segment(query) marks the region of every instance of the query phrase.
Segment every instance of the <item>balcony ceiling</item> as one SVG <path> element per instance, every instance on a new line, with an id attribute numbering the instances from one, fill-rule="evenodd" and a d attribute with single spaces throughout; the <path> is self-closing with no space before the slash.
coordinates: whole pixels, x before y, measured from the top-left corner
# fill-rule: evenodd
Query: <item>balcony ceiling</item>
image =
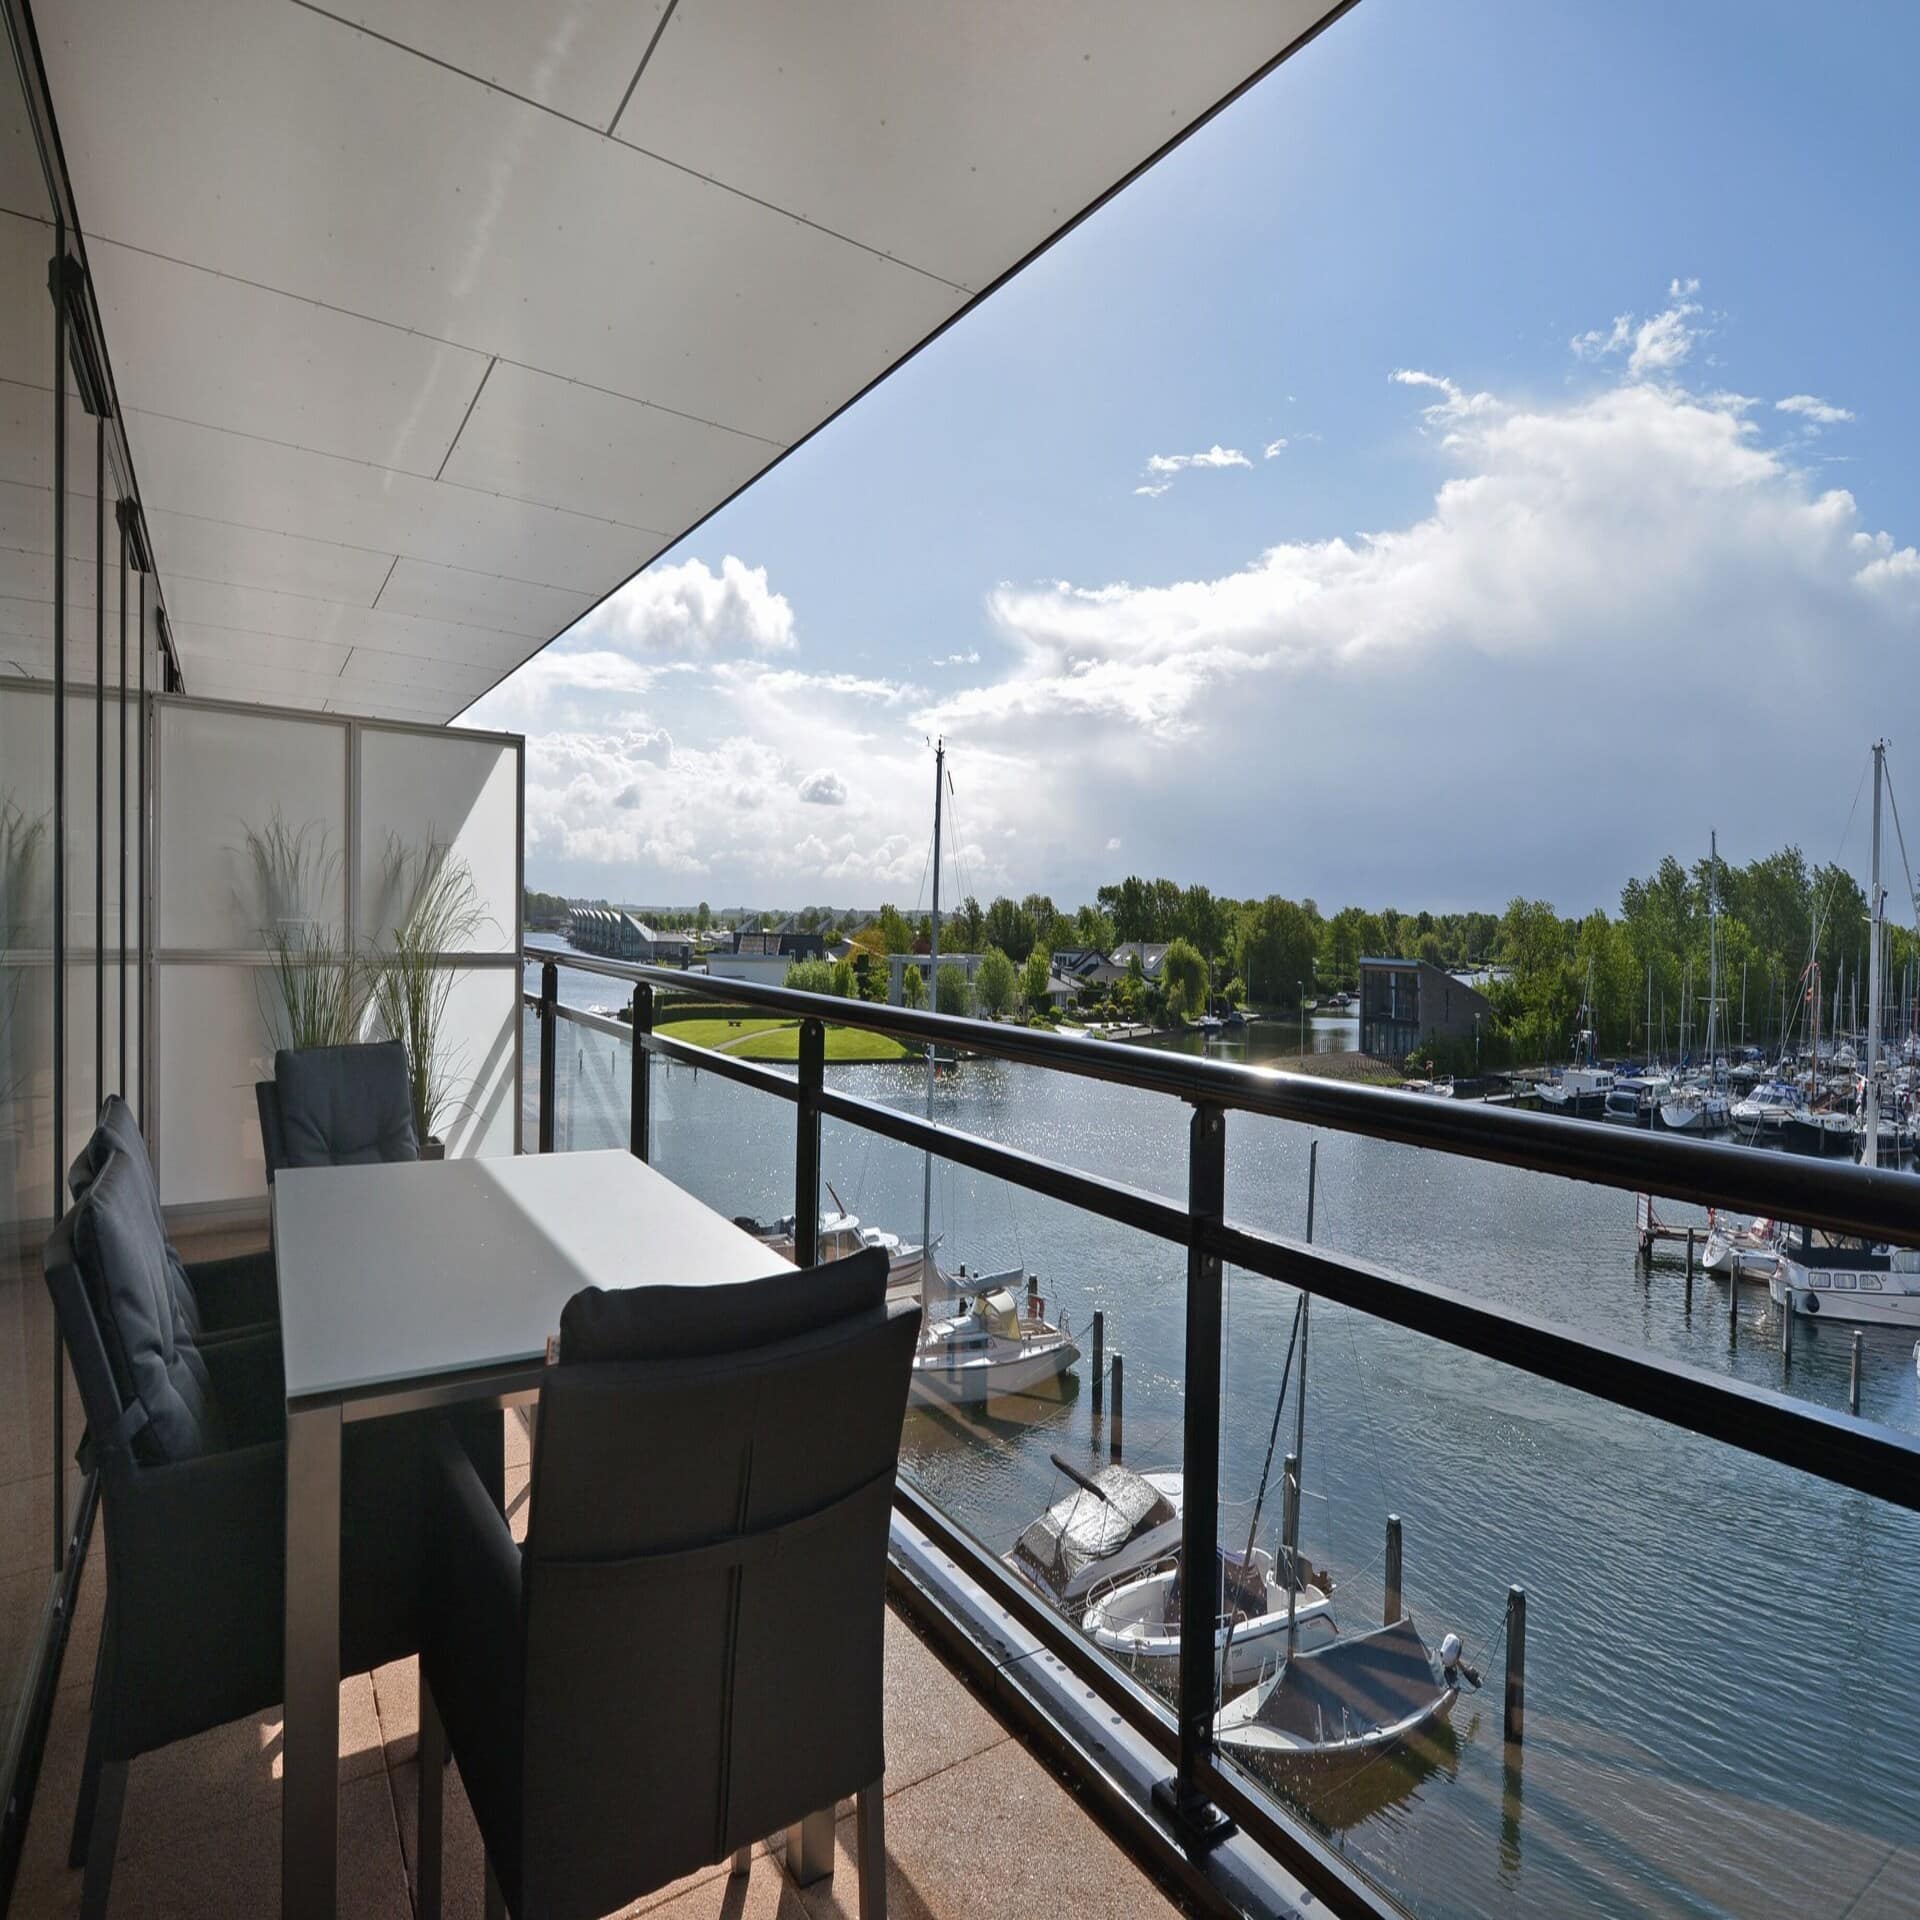
<path id="1" fill-rule="evenodd" d="M 762 0 L 408 0 L 70 0 L 40 7 L 38 29 L 143 498 L 189 690 L 202 695 L 445 721 L 568 626 L 1332 10 L 1336 0 L 970 0 L 964 5 Z"/>

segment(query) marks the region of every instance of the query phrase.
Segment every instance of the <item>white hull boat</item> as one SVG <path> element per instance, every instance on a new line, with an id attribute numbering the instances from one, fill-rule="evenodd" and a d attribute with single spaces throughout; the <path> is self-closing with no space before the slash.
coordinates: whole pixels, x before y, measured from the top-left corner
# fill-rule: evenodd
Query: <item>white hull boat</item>
<path id="1" fill-rule="evenodd" d="M 1357 1772 L 1423 1730 L 1448 1719 L 1463 1677 L 1475 1679 L 1461 1662 L 1458 1639 L 1450 1634 L 1442 1645 L 1443 1674 L 1435 1676 L 1431 1655 L 1410 1617 L 1300 1653 L 1255 1688 L 1224 1706 L 1215 1717 L 1215 1740 L 1237 1760 L 1259 1764 L 1261 1770 L 1324 1785 Z"/>
<path id="2" fill-rule="evenodd" d="M 1711 1219 L 1703 1253 L 1703 1271 L 1721 1278 L 1732 1276 L 1744 1281 L 1769 1283 L 1780 1261 L 1777 1229 L 1771 1220 L 1731 1221 Z"/>
<path id="3" fill-rule="evenodd" d="M 1141 1473 L 1114 1461 L 1088 1475 L 1055 1453 L 1054 1464 L 1075 1483 L 1076 1491 L 1056 1502 L 1025 1528 L 1004 1561 L 1062 1611 L 1078 1619 L 1094 1589 L 1165 1558 L 1180 1546 L 1184 1477 L 1179 1469 L 1149 1469 Z"/>
<path id="4" fill-rule="evenodd" d="M 960 1302 L 959 1310 L 926 1324 L 912 1363 L 909 1400 L 912 1405 L 977 1405 L 998 1397 L 1032 1392 L 1064 1374 L 1079 1359 L 1079 1349 L 1067 1328 L 1046 1321 L 1041 1304 L 1031 1298 L 1031 1310 L 1023 1317 L 1008 1282 L 1025 1280 L 1017 1271 L 974 1282 L 980 1291 Z"/>
<path id="5" fill-rule="evenodd" d="M 1920 1329 L 1920 1255 L 1904 1249 L 1856 1253 L 1857 1265 L 1808 1264 L 1790 1256 L 1782 1257 L 1769 1287 L 1776 1302 L 1798 1314 L 1852 1324 Z"/>
<path id="6" fill-rule="evenodd" d="M 1098 1591 L 1082 1619 L 1082 1630 L 1109 1656 L 1128 1667 L 1172 1674 L 1179 1664 L 1183 1569 L 1176 1561 Z M 1246 1685 L 1272 1669 L 1283 1654 L 1287 1641 L 1289 1596 L 1285 1583 L 1275 1579 L 1273 1555 L 1256 1548 L 1250 1568 L 1241 1554 L 1219 1554 L 1224 1588 L 1234 1612 L 1229 1653 L 1226 1615 L 1222 1612 L 1216 1632 L 1216 1671 L 1225 1656 L 1225 1679 L 1228 1685 Z M 1308 1647 L 1324 1645 L 1338 1634 L 1328 1593 L 1309 1579 L 1292 1599 L 1299 1642 Z"/>

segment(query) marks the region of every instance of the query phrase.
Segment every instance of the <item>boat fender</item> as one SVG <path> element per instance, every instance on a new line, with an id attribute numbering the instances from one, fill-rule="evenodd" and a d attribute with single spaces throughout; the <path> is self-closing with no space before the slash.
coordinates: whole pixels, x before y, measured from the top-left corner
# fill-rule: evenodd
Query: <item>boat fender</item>
<path id="1" fill-rule="evenodd" d="M 1801 1304 L 1802 1310 L 1809 1314 L 1818 1314 L 1820 1307 L 1818 1296 L 1810 1292 L 1803 1297 Z"/>

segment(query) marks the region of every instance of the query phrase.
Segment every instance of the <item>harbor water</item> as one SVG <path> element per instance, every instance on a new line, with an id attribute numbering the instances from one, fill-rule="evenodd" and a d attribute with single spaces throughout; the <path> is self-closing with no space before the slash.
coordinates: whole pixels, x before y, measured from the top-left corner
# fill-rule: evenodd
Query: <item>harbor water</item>
<path id="1" fill-rule="evenodd" d="M 1348 1632 L 1380 1622 L 1385 1514 L 1403 1516 L 1407 1604 L 1430 1644 L 1457 1630 L 1487 1686 L 1462 1695 L 1445 1734 L 1302 1809 L 1355 1866 L 1421 1916 L 1553 1913 L 1800 1916 L 1910 1910 L 1920 1891 L 1920 1624 L 1913 1601 L 1920 1520 L 1324 1302 L 1312 1314 L 1304 1468 L 1304 1550 L 1335 1579 L 1334 1612 Z M 1743 1286 L 1730 1326 L 1727 1283 L 1696 1275 L 1690 1304 L 1678 1253 L 1644 1271 L 1636 1257 L 1632 1195 L 1239 1114 L 1228 1118 L 1228 1215 L 1254 1227 L 1303 1232 L 1309 1140 L 1318 1137 L 1317 1241 L 1604 1338 L 1844 1408 L 1851 1351 L 1848 1329 L 1802 1322 L 1784 1380 L 1776 1315 L 1762 1287 Z M 934 1173 L 934 1226 L 943 1267 L 1026 1267 L 1084 1344 L 1094 1310 L 1126 1366 L 1125 1459 L 1140 1468 L 1180 1461 L 1185 1272 L 1180 1250 L 943 1164 Z M 915 1480 L 996 1553 L 1068 1486 L 1049 1455 L 1092 1468 L 1111 1442 L 1084 1357 L 1056 1395 L 909 1417 L 902 1461 Z M 938 1121 L 1159 1193 L 1185 1194 L 1187 1113 L 1174 1101 L 1035 1069 L 968 1059 L 939 1079 Z M 654 1161 L 722 1211 L 770 1217 L 792 1209 L 793 1108 L 706 1074 L 654 1064 Z M 1292 1291 L 1245 1273 L 1229 1273 L 1223 1375 L 1223 1534 L 1243 1546 L 1296 1307 Z M 842 1203 L 871 1224 L 918 1235 L 922 1176 L 919 1156 L 831 1121 L 824 1127 L 824 1174 Z M 625 1042 L 561 1026 L 559 1145 L 624 1145 L 629 1065 Z M 1863 1416 L 1920 1432 L 1912 1337 L 1869 1330 L 1864 1340 Z M 1517 1582 L 1528 1590 L 1526 1744 L 1510 1751 L 1500 1737 L 1506 1591 Z M 833 1085 L 918 1111 L 926 1097 L 921 1067 L 830 1067 Z M 1300 1035 L 1285 1022 L 1252 1028 L 1251 1056 L 1284 1065 Z M 562 999 L 605 1008 L 614 983 L 563 971 Z M 1259 1532 L 1271 1547 L 1281 1504 L 1274 1488 Z"/>

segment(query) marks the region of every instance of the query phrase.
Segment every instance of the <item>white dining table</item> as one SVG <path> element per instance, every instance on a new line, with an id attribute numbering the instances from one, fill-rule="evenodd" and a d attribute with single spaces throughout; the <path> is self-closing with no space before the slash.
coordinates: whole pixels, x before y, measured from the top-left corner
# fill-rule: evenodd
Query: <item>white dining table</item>
<path id="1" fill-rule="evenodd" d="M 464 1404 L 510 1405 L 535 1399 L 564 1303 L 584 1286 L 723 1285 L 766 1276 L 789 1262 L 625 1150 L 282 1170 L 274 1180 L 273 1215 L 285 1369 L 287 1440 L 282 1912 L 286 1920 L 332 1920 L 338 1900 L 339 1609 L 342 1433 L 347 1423 Z"/>

